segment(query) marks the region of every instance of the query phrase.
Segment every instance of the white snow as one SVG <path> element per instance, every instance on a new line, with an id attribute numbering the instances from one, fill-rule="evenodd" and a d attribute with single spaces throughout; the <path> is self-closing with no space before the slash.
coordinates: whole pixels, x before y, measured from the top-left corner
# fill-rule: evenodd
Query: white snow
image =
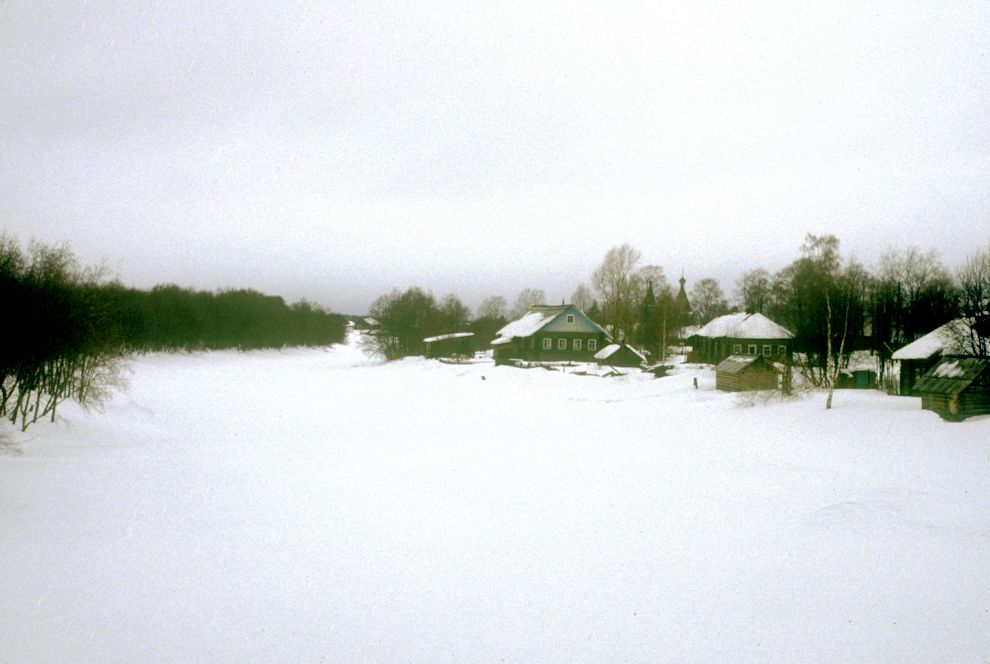
<path id="1" fill-rule="evenodd" d="M 785 339 L 792 338 L 793 334 L 789 331 L 760 313 L 735 313 L 721 316 L 714 319 L 698 330 L 695 334 L 702 337 L 717 338 L 727 337 L 749 339 Z"/>
<path id="2" fill-rule="evenodd" d="M 956 378 L 963 377 L 967 374 L 964 369 L 960 367 L 958 361 L 950 361 L 942 364 L 935 368 L 933 375 L 940 378 Z"/>
<path id="3" fill-rule="evenodd" d="M 949 424 L 920 409 L 920 400 L 866 391 L 839 391 L 829 412 L 820 392 L 793 399 L 715 392 L 713 371 L 683 366 L 662 380 L 639 372 L 606 379 L 482 364 L 450 365 L 416 358 L 379 365 L 346 345 L 328 350 L 145 356 L 136 360 L 130 386 L 98 414 L 66 406 L 62 420 L 13 435 L 24 454 L 0 456 L 0 662 L 90 662 L 983 662 L 990 661 L 990 416 Z"/>
<path id="4" fill-rule="evenodd" d="M 423 343 L 433 343 L 439 341 L 461 338 L 470 337 L 474 336 L 474 333 L 470 332 L 461 332 L 457 333 L 451 333 L 430 337 L 423 339 Z"/>

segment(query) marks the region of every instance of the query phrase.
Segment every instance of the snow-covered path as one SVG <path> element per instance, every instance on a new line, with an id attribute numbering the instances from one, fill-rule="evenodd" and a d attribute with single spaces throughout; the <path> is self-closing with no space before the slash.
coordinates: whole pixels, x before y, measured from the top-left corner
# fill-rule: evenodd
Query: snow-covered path
<path id="1" fill-rule="evenodd" d="M 950 425 L 918 409 L 918 401 L 862 392 L 837 392 L 835 409 L 826 413 L 818 396 L 788 401 L 756 399 L 716 393 L 710 372 L 688 370 L 658 381 L 641 375 L 607 379 L 480 365 L 455 366 L 414 359 L 381 366 L 349 346 L 326 350 L 150 356 L 136 360 L 129 388 L 97 416 L 66 408 L 63 422 L 29 429 L 22 456 L 0 456 L 0 662 L 603 662 L 990 662 L 990 417 Z"/>

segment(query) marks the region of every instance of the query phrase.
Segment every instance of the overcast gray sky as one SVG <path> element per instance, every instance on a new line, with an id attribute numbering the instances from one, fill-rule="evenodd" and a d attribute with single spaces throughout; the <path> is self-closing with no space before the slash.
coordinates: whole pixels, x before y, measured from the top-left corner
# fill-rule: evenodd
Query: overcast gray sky
<path id="1" fill-rule="evenodd" d="M 0 229 L 18 238 L 67 243 L 86 264 L 105 263 L 123 283 L 146 288 L 165 281 L 206 289 L 249 287 L 357 314 L 391 288 L 419 285 L 440 296 L 453 291 L 472 307 L 489 294 L 513 298 L 522 287 L 542 288 L 553 301 L 568 297 L 613 245 L 629 242 L 673 278 L 718 277 L 728 294 L 742 271 L 760 266 L 774 271 L 797 257 L 805 232 L 837 234 L 844 253 L 871 264 L 887 248 L 934 247 L 951 268 L 990 239 L 990 2 L 541 2 L 186 2 L 56 2 L 0 0 Z"/>

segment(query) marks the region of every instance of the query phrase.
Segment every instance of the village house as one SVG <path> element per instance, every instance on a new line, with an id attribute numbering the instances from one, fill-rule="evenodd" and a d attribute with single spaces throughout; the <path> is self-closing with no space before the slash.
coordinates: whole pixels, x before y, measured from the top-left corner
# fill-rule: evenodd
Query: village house
<path id="1" fill-rule="evenodd" d="M 731 391 L 776 390 L 778 385 L 778 374 L 771 358 L 755 354 L 731 355 L 720 362 L 716 367 L 716 390 Z"/>
<path id="2" fill-rule="evenodd" d="M 938 413 L 944 420 L 959 421 L 975 415 L 990 414 L 990 358 L 974 357 L 947 357 L 942 359 L 913 386 L 915 391 L 921 396 L 923 409 Z"/>
<path id="3" fill-rule="evenodd" d="M 734 313 L 715 318 L 688 337 L 688 343 L 692 348 L 689 361 L 715 364 L 732 355 L 759 355 L 772 360 L 784 361 L 789 357 L 793 335 L 790 331 L 771 320 L 761 313 Z"/>
<path id="4" fill-rule="evenodd" d="M 971 328 L 965 319 L 960 318 L 949 322 L 897 350 L 890 358 L 900 363 L 899 394 L 905 396 L 921 396 L 915 388 L 916 384 L 945 356 L 971 354 L 967 346 Z"/>
<path id="5" fill-rule="evenodd" d="M 585 362 L 593 361 L 594 355 L 612 340 L 605 330 L 574 305 L 534 305 L 525 315 L 501 328 L 492 343 L 496 365 L 513 359 L 544 362 L 575 361 Z"/>

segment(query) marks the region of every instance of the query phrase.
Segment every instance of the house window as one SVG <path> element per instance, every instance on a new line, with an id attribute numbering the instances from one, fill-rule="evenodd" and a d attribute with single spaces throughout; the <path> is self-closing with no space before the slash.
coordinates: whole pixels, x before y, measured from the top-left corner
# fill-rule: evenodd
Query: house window
<path id="1" fill-rule="evenodd" d="M 595 339 L 590 339 L 589 338 L 587 347 L 588 351 L 595 351 L 597 347 L 597 340 Z"/>
<path id="2" fill-rule="evenodd" d="M 784 345 L 778 345 L 778 355 L 782 356 L 786 355 L 786 346 Z"/>
<path id="3" fill-rule="evenodd" d="M 582 349 L 582 339 L 578 338 L 574 338 L 572 342 L 572 349 L 575 351 L 581 351 Z"/>
<path id="4" fill-rule="evenodd" d="M 767 357 L 770 357 L 772 354 L 772 346 L 769 344 L 765 344 L 767 345 L 763 345 L 763 352 L 762 354 Z"/>
<path id="5" fill-rule="evenodd" d="M 749 346 L 748 344 L 747 354 L 752 355 L 756 355 L 757 353 L 757 345 L 755 344 L 750 344 Z"/>
<path id="6" fill-rule="evenodd" d="M 735 354 L 741 354 L 742 352 L 742 348 L 741 344 L 734 344 L 732 347 L 732 353 Z M 723 352 L 724 354 L 724 349 Z"/>
<path id="7" fill-rule="evenodd" d="M 570 314 L 566 316 L 566 321 L 569 325 L 574 323 L 574 315 Z"/>
<path id="8" fill-rule="evenodd" d="M 565 338 L 559 338 L 557 342 L 557 346 L 558 350 L 566 350 L 567 348 L 567 339 Z"/>
<path id="9" fill-rule="evenodd" d="M 548 337 L 542 339 L 542 346 L 543 350 L 551 350 L 552 348 L 552 339 Z"/>

